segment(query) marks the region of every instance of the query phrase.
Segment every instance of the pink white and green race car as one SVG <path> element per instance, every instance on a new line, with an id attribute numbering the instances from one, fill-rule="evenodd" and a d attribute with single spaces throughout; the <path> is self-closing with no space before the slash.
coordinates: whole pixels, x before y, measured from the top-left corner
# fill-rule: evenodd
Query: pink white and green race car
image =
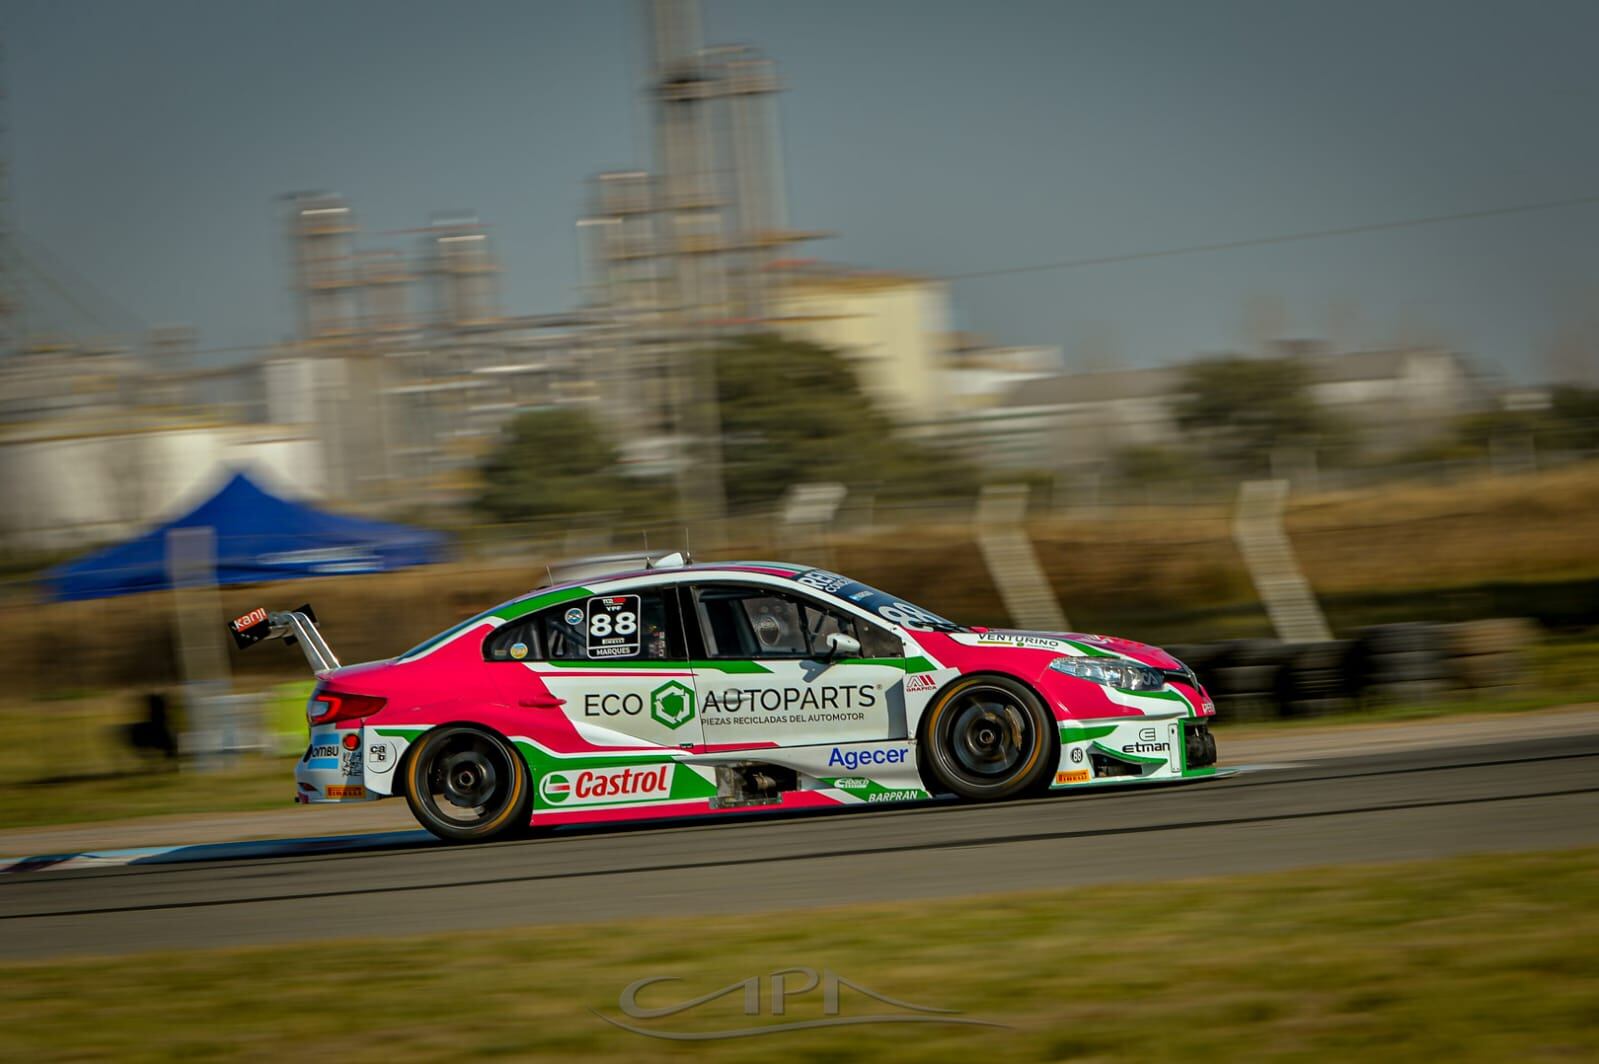
<path id="1" fill-rule="evenodd" d="M 420 824 L 444 840 L 483 841 L 543 826 L 698 816 L 761 808 L 812 809 L 914 800 L 949 794 L 973 800 L 1216 775 L 1212 701 L 1189 668 L 1158 648 L 1117 638 L 964 627 L 847 577 L 814 568 L 763 562 L 691 565 L 676 555 L 637 570 L 538 589 L 452 627 L 393 659 L 340 667 L 307 608 L 279 614 L 256 609 L 229 626 L 240 645 L 288 635 L 300 641 L 320 680 L 308 705 L 310 745 L 295 771 L 300 803 L 352 802 L 404 795 Z"/>

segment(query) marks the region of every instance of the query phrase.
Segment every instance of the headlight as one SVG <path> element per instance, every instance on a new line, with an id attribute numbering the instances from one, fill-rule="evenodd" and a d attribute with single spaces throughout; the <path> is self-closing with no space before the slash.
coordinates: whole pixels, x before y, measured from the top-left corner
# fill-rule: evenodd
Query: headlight
<path id="1" fill-rule="evenodd" d="M 1161 671 L 1148 666 L 1118 658 L 1060 657 L 1050 661 L 1050 668 L 1068 675 L 1124 690 L 1135 691 L 1161 690 L 1164 686 L 1164 677 Z"/>

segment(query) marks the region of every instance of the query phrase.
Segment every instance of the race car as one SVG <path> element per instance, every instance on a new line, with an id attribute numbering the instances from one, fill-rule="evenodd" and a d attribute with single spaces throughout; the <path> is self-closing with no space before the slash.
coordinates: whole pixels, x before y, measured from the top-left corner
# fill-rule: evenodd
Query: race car
<path id="1" fill-rule="evenodd" d="M 700 816 L 754 809 L 798 810 L 920 800 L 942 795 L 983 801 L 1050 792 L 1216 776 L 1212 700 L 1190 669 L 1159 648 L 1113 637 L 966 627 L 833 571 L 781 563 L 693 564 L 678 554 L 629 570 L 543 587 L 468 619 L 391 659 L 340 667 L 308 606 L 289 612 L 252 611 L 229 625 L 241 647 L 275 636 L 298 640 L 319 679 L 307 706 L 311 743 L 296 768 L 297 802 L 357 802 L 403 795 L 421 826 L 446 841 L 486 841 L 545 826 Z"/>

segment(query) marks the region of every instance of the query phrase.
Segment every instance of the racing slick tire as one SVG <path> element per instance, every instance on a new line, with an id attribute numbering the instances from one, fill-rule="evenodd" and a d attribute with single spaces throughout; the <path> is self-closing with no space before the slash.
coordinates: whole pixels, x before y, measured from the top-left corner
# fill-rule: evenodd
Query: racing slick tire
<path id="1" fill-rule="evenodd" d="M 425 829 L 443 840 L 459 842 L 484 842 L 512 836 L 528 830 L 531 818 L 532 790 L 527 764 L 519 752 L 507 741 L 494 733 L 470 726 L 452 725 L 432 729 L 424 734 L 410 753 L 404 775 L 405 797 L 414 816 Z"/>
<path id="2" fill-rule="evenodd" d="M 1045 788 L 1055 765 L 1058 739 L 1054 719 L 1037 695 L 1022 683 L 1001 676 L 980 675 L 959 679 L 941 691 L 924 717 L 920 740 L 920 756 L 935 784 L 962 798 L 992 801 Z"/>

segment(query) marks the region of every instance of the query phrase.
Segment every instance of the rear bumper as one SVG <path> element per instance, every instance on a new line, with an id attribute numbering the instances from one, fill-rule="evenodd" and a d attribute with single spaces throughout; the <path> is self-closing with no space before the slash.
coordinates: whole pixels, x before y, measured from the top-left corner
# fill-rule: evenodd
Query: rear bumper
<path id="1" fill-rule="evenodd" d="M 338 728 L 329 726 L 312 730 L 309 746 L 295 768 L 296 791 L 295 802 L 305 804 L 321 804 L 370 801 L 382 796 L 373 793 L 366 787 L 363 757 L 362 728 Z"/>

